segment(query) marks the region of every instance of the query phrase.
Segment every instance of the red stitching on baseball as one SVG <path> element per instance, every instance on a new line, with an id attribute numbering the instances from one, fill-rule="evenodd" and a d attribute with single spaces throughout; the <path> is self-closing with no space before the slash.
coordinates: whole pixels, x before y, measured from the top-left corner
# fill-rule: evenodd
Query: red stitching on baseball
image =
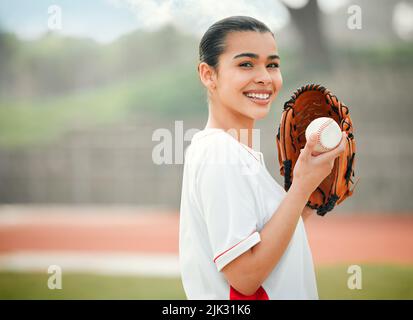
<path id="1" fill-rule="evenodd" d="M 320 144 L 321 148 L 326 151 L 329 151 L 330 149 L 324 146 L 321 142 L 321 134 L 324 129 L 334 121 L 333 119 L 328 119 L 321 125 L 317 131 L 317 144 Z"/>

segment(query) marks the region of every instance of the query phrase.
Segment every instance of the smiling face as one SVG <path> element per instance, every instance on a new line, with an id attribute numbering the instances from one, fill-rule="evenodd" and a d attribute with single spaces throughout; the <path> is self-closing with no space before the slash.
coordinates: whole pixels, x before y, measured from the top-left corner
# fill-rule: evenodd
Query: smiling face
<path id="1" fill-rule="evenodd" d="M 280 61 L 277 53 L 277 49 L 275 41 L 271 33 L 267 32 L 264 33 L 249 31 L 247 32 L 232 32 L 226 37 L 225 46 L 225 51 L 220 56 L 218 62 L 218 72 L 213 75 L 214 83 L 213 90 L 209 91 L 211 102 L 222 108 L 226 108 L 225 112 L 230 112 L 240 118 L 247 118 L 253 120 L 257 120 L 266 116 L 270 110 L 270 106 L 278 94 L 282 86 L 282 78 L 279 66 Z"/>

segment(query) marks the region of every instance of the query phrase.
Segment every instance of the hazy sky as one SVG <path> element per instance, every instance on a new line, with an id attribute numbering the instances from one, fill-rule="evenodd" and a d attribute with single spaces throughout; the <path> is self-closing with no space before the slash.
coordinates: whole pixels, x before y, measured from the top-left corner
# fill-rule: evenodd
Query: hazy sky
<path id="1" fill-rule="evenodd" d="M 48 8 L 52 5 L 57 5 L 61 8 L 62 28 L 59 32 L 68 35 L 87 37 L 91 37 L 99 41 L 109 41 L 126 32 L 130 31 L 139 27 L 139 22 L 133 12 L 126 8 L 119 8 L 110 1 L 104 0 L 89 0 L 85 1 L 63 0 L 0 0 L 0 28 L 16 32 L 20 36 L 24 38 L 34 38 L 47 31 L 49 17 Z"/>
<path id="2" fill-rule="evenodd" d="M 48 24 L 51 14 L 47 12 L 50 6 L 57 5 L 61 10 L 61 28 L 58 32 L 65 35 L 89 37 L 101 42 L 108 42 L 129 31 L 140 28 L 148 30 L 155 29 L 166 23 L 172 23 L 182 30 L 199 36 L 215 21 L 230 15 L 249 15 L 261 20 L 274 30 L 280 29 L 290 21 L 288 12 L 282 3 L 276 0 L 140 0 L 89 0 L 85 1 L 75 0 L 0 0 L 0 28 L 17 33 L 21 38 L 36 38 L 48 30 Z M 326 10 L 333 10 L 348 0 L 319 0 L 320 5 Z M 299 6 L 304 4 L 308 0 L 283 0 L 291 4 Z"/>

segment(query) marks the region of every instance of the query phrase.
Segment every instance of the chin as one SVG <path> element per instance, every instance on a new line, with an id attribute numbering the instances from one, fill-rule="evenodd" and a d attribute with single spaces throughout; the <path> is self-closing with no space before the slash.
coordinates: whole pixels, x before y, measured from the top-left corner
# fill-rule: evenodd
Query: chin
<path id="1" fill-rule="evenodd" d="M 250 113 L 250 118 L 254 119 L 255 120 L 260 120 L 266 117 L 268 114 L 270 110 L 270 105 L 267 106 L 269 107 L 262 108 L 255 110 L 254 111 L 251 115 Z"/>

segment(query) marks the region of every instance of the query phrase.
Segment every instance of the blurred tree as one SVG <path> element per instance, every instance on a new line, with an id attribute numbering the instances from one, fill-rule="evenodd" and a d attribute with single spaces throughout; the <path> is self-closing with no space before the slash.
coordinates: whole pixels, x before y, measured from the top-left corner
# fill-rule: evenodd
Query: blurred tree
<path id="1" fill-rule="evenodd" d="M 287 2 L 283 2 L 290 14 L 293 22 L 297 28 L 302 39 L 303 53 L 305 56 L 306 61 L 312 62 L 310 66 L 330 68 L 330 60 L 328 48 L 326 44 L 325 37 L 322 26 L 322 14 L 318 7 L 317 0 L 309 0 L 302 8 L 293 8 Z"/>
<path id="2" fill-rule="evenodd" d="M 6 95 L 10 97 L 38 97 L 62 95 L 79 91 L 87 90 L 145 75 L 149 75 L 165 67 L 182 64 L 196 59 L 197 39 L 191 36 L 181 34 L 173 26 L 169 25 L 156 31 L 150 32 L 139 30 L 133 31 L 106 45 L 99 44 L 90 39 L 61 36 L 52 32 L 47 33 L 40 38 L 32 41 L 18 39 L 13 33 L 0 33 L 0 95 Z"/>

